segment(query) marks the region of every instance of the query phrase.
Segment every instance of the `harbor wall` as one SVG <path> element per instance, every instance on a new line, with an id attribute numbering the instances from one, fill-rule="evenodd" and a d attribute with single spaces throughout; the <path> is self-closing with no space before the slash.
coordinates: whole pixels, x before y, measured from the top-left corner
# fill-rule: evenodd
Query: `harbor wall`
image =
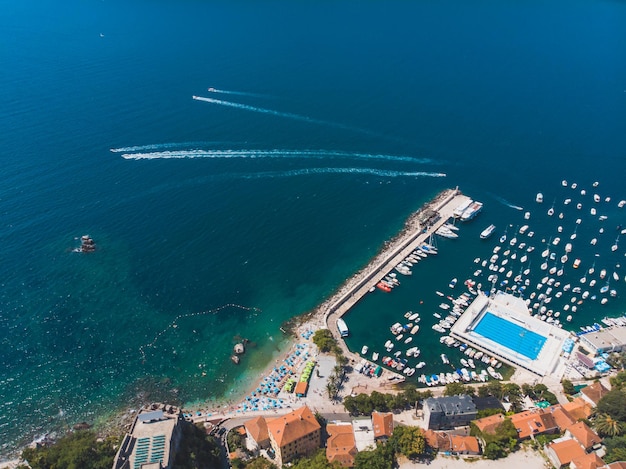
<path id="1" fill-rule="evenodd" d="M 350 352 L 340 336 L 336 326 L 336 320 L 344 315 L 401 261 L 419 246 L 428 240 L 453 214 L 454 209 L 468 198 L 456 188 L 442 191 L 434 199 L 427 203 L 409 217 L 402 232 L 395 238 L 387 244 L 387 246 L 330 298 L 320 306 L 320 311 L 324 314 L 325 324 L 338 341 L 347 357 L 354 358 L 359 356 Z M 420 220 L 428 213 L 434 214 L 424 224 Z"/>

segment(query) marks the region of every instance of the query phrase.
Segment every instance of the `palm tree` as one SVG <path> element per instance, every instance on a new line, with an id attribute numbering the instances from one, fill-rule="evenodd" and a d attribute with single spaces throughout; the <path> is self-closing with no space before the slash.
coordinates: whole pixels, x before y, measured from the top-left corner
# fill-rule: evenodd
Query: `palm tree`
<path id="1" fill-rule="evenodd" d="M 622 434 L 624 430 L 623 424 L 619 421 L 613 418 L 607 414 L 599 414 L 595 420 L 595 426 L 596 430 L 600 435 L 605 436 L 613 437 L 618 436 Z"/>
<path id="2" fill-rule="evenodd" d="M 326 391 L 328 394 L 328 398 L 331 399 L 332 399 L 335 393 L 335 386 L 332 384 L 334 383 L 327 383 L 326 386 Z"/>

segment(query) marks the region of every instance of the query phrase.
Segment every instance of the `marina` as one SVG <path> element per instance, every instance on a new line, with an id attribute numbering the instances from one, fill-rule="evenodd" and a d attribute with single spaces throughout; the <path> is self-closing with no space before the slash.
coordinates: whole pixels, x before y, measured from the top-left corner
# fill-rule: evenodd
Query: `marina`
<path id="1" fill-rule="evenodd" d="M 347 324 L 354 324 L 360 345 L 352 346 L 352 338 L 347 339 L 348 349 L 357 350 L 364 344 L 382 358 L 382 365 L 390 371 L 404 373 L 399 379 L 406 379 L 419 369 L 425 372 L 416 378 L 419 383 L 430 386 L 459 381 L 480 381 L 503 378 L 498 368 L 505 365 L 523 368 L 539 376 L 564 373 L 566 368 L 562 359 L 563 344 L 572 334 L 566 330 L 591 317 L 580 314 L 585 309 L 603 307 L 619 295 L 620 267 L 618 239 L 622 227 L 618 219 L 617 238 L 600 243 L 597 238 L 608 228 L 606 210 L 601 210 L 609 197 L 600 198 L 596 215 L 580 213 L 586 193 L 583 188 L 579 197 L 565 193 L 560 206 L 556 196 L 548 211 L 533 216 L 531 211 L 522 211 L 522 222 L 507 224 L 499 240 L 490 241 L 496 224 L 481 227 L 468 223 L 482 211 L 484 203 L 465 198 L 440 205 L 433 219 L 438 221 L 421 230 L 422 237 L 395 250 L 386 260 L 370 270 L 371 283 L 380 279 L 390 292 L 399 285 L 390 281 L 389 273 L 410 276 L 388 301 L 376 294 L 363 305 L 360 300 L 376 289 L 365 283 L 363 288 L 350 291 L 337 301 L 333 314 L 342 314 Z M 442 283 L 439 291 L 425 292 L 418 288 L 436 265 L 428 261 L 429 268 L 418 263 L 437 252 L 437 262 L 453 262 L 455 276 Z M 465 275 L 456 247 L 467 230 L 478 234 L 483 245 L 471 250 L 480 256 L 472 259 L 480 267 Z M 383 312 L 374 321 L 378 322 L 386 318 L 397 318 L 390 330 L 390 336 L 381 337 L 381 332 L 367 331 L 352 320 L 364 310 L 373 308 Z M 414 309 L 421 313 L 419 327 L 414 324 L 416 317 L 408 313 L 402 318 L 389 312 L 388 302 L 403 304 L 398 309 Z M 430 336 L 418 334 L 420 327 L 430 329 L 442 338 L 438 347 Z M 416 288 L 420 298 L 410 298 L 405 292 Z M 451 348 L 451 354 L 441 354 L 440 346 Z M 589 248 L 581 249 L 587 243 L 593 251 L 589 260 Z M 532 202 L 543 202 L 543 194 Z M 487 255 L 483 254 L 486 246 L 492 251 Z M 569 192 L 572 186 L 561 186 Z"/>

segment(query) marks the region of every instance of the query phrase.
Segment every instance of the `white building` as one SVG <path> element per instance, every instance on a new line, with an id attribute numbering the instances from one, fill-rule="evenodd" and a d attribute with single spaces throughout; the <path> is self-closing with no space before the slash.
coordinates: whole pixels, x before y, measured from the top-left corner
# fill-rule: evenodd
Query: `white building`
<path id="1" fill-rule="evenodd" d="M 564 341 L 571 335 L 566 331 L 532 316 L 523 299 L 498 291 L 494 296 L 490 297 L 483 294 L 478 295 L 450 330 L 450 335 L 474 348 L 496 357 L 506 363 L 524 368 L 536 374 L 543 376 L 557 372 Z"/>

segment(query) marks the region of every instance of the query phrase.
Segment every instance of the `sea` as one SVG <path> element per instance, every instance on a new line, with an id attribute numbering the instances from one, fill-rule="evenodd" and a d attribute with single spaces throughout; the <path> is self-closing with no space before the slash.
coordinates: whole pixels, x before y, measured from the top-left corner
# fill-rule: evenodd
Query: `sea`
<path id="1" fill-rule="evenodd" d="M 451 277 L 468 278 L 504 232 L 513 233 L 529 210 L 538 253 L 554 238 L 558 219 L 545 214 L 554 203 L 557 214 L 566 196 L 585 204 L 577 245 L 585 268 L 597 258 L 587 239 L 602 225 L 588 214 L 594 190 L 603 196 L 597 210 L 608 216 L 599 259 L 620 274 L 617 297 L 600 307 L 599 302 L 579 306 L 572 329 L 624 311 L 624 237 L 616 254 L 608 252 L 626 215 L 616 205 L 626 194 L 626 3 L 614 0 L 374 2 L 68 0 L 62 4 L 48 0 L 0 1 L 0 285 L 0 454 L 10 456 L 34 439 L 66 430 L 78 422 L 104 422 L 117 412 L 157 400 L 193 406 L 233 400 L 288 343 L 281 325 L 317 306 L 366 263 L 402 228 L 406 218 L 443 189 L 456 187 L 485 206 L 480 216 L 461 227 L 459 240 L 439 240 L 439 257 L 425 260 L 391 295 L 378 292 L 364 298 L 345 318 L 352 332 L 347 344 L 354 350 L 381 347 L 389 325 L 409 310 L 422 311 L 423 329 L 417 336 L 427 362 L 438 360 L 438 336 L 429 329 L 439 302 L 434 290 L 447 291 Z M 251 342 L 239 366 L 231 363 L 232 345 L 244 338 Z M 563 238 L 574 230 L 574 204 L 564 207 Z M 97 246 L 95 253 L 75 252 L 82 235 L 90 234 Z M 495 237 L 482 244 L 477 235 L 491 222 L 498 226 Z M 535 193 L 544 193 L 544 205 L 535 204 Z"/>

